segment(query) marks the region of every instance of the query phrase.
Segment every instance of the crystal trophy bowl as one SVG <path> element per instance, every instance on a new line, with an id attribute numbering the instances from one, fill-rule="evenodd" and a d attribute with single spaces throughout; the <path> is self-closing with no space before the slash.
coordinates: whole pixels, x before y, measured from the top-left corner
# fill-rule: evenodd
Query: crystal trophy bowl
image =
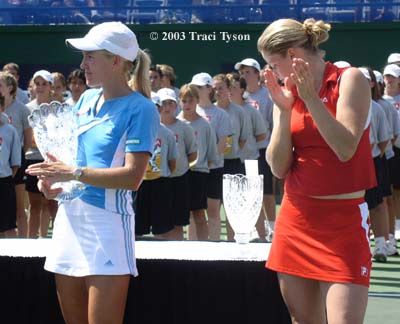
<path id="1" fill-rule="evenodd" d="M 250 240 L 251 233 L 258 219 L 262 205 L 263 197 L 263 175 L 257 175 L 247 176 L 239 174 L 234 175 L 224 174 L 223 177 L 223 201 L 226 215 L 231 226 L 235 233 L 235 241 L 238 243 L 248 243 Z"/>
<path id="2" fill-rule="evenodd" d="M 49 153 L 67 165 L 72 166 L 78 166 L 77 156 L 78 144 L 78 126 L 75 114 L 71 106 L 54 101 L 49 104 L 45 103 L 32 110 L 31 114 L 28 118 L 29 123 L 33 130 L 36 144 L 42 156 L 46 159 L 47 153 Z M 72 181 L 54 183 L 51 188 L 62 188 L 62 191 L 55 199 L 60 201 L 71 200 L 78 197 L 83 193 L 85 186 L 82 182 L 71 180 Z"/>

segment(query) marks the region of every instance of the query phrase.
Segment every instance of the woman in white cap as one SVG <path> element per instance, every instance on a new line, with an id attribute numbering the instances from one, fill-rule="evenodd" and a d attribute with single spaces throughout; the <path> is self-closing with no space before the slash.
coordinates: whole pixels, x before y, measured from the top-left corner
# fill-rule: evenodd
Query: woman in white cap
<path id="1" fill-rule="evenodd" d="M 217 152 L 217 156 L 214 162 L 210 167 L 210 173 L 208 174 L 207 189 L 207 213 L 209 229 L 209 238 L 213 241 L 219 241 L 221 232 L 220 210 L 222 198 L 222 184 L 224 161 L 224 153 L 227 143 L 228 136 L 232 135 L 231 125 L 228 114 L 222 109 L 218 107 L 211 102 L 214 96 L 212 87 L 213 83 L 212 77 L 208 73 L 202 72 L 193 76 L 190 84 L 195 85 L 199 93 L 199 103 L 197 107 L 197 112 L 207 120 L 213 128 L 216 134 Z"/>
<path id="2" fill-rule="evenodd" d="M 36 238 L 38 234 L 39 229 L 39 237 L 46 237 L 49 225 L 50 217 L 54 218 L 57 211 L 57 203 L 53 200 L 46 200 L 38 189 L 37 185 L 38 181 L 37 177 L 27 174 L 25 185 L 25 188 L 28 193 L 29 201 L 30 205 L 29 209 L 28 230 L 28 238 Z M 45 70 L 40 70 L 35 72 L 32 78 L 34 85 L 34 89 L 36 93 L 36 98 L 28 103 L 27 106 L 31 111 L 44 103 L 49 103 L 54 99 L 53 84 L 53 78 L 50 72 Z M 27 162 L 27 166 L 41 162 L 44 160 L 36 145 L 34 138 L 31 147 L 26 151 L 25 155 Z"/>
<path id="3" fill-rule="evenodd" d="M 60 203 L 54 227 L 52 248 L 46 259 L 45 269 L 55 273 L 58 295 L 64 318 L 67 323 L 122 323 L 130 279 L 130 275 L 137 275 L 134 253 L 134 217 L 131 190 L 137 190 L 141 182 L 154 146 L 159 124 L 159 116 L 154 104 L 150 101 L 150 85 L 148 74 L 150 61 L 147 55 L 139 49 L 135 34 L 124 24 L 117 22 L 107 22 L 94 27 L 82 38 L 65 40 L 68 45 L 83 52 L 81 67 L 85 72 L 88 86 L 94 88 L 86 91 L 75 106 L 77 112 L 79 129 L 78 146 L 78 155 L 79 167 L 68 166 L 49 155 L 50 162 L 33 165 L 27 172 L 41 177 L 39 188 L 47 198 L 53 198 L 62 190 L 49 187 L 52 182 L 78 180 L 86 184 L 83 194 L 77 199 Z M 127 82 L 127 75 L 133 73 L 134 77 L 131 81 L 133 91 Z"/>

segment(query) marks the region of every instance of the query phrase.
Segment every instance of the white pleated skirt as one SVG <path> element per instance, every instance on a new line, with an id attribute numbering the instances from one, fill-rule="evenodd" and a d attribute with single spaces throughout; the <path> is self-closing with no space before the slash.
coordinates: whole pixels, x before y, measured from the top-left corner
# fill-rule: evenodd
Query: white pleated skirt
<path id="1" fill-rule="evenodd" d="M 55 273 L 79 277 L 93 275 L 117 275 L 130 274 L 137 276 L 137 271 L 134 250 L 135 234 L 134 225 L 134 212 L 129 215 L 121 215 L 88 204 L 79 199 L 60 203 L 54 225 L 51 248 L 48 252 L 45 264 L 45 269 Z"/>

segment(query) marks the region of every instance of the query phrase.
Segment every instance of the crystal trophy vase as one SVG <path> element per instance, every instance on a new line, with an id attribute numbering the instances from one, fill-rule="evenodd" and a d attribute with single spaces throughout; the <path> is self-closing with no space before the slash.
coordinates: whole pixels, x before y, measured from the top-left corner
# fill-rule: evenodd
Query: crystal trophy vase
<path id="1" fill-rule="evenodd" d="M 45 103 L 34 109 L 28 119 L 29 123 L 33 130 L 36 145 L 45 160 L 48 152 L 49 153 L 67 165 L 72 166 L 78 166 L 77 154 L 78 146 L 78 126 L 75 114 L 71 106 L 54 101 L 49 104 Z M 66 200 L 71 200 L 78 197 L 83 193 L 85 186 L 82 182 L 71 180 L 72 181 L 54 183 L 51 188 L 62 188 L 62 192 L 54 199 L 61 201 Z"/>
<path id="2" fill-rule="evenodd" d="M 252 232 L 259 216 L 262 205 L 263 197 L 263 176 L 259 175 L 247 176 L 239 174 L 234 175 L 224 174 L 223 177 L 223 201 L 226 215 L 231 226 L 235 233 L 235 241 L 238 243 L 248 243 Z"/>

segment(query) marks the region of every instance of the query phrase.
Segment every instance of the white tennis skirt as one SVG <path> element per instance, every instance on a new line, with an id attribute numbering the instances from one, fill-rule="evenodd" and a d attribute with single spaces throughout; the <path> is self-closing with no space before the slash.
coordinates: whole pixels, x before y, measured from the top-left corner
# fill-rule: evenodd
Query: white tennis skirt
<path id="1" fill-rule="evenodd" d="M 51 248 L 48 252 L 45 264 L 45 269 L 51 272 L 77 277 L 93 275 L 117 275 L 130 274 L 137 276 L 137 271 L 134 250 L 134 216 L 133 209 L 131 215 L 121 215 L 88 204 L 79 199 L 60 203 L 54 225 Z"/>

